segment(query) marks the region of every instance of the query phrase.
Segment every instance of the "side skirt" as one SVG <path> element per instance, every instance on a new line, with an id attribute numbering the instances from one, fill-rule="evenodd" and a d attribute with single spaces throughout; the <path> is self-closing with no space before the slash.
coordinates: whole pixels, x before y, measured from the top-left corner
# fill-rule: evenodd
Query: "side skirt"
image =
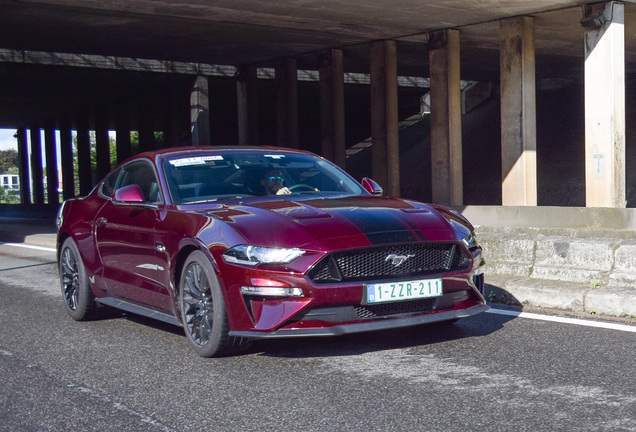
<path id="1" fill-rule="evenodd" d="M 171 315 L 129 302 L 111 297 L 95 298 L 95 302 L 128 312 L 154 319 L 177 326 L 182 327 L 181 322 L 175 317 Z"/>

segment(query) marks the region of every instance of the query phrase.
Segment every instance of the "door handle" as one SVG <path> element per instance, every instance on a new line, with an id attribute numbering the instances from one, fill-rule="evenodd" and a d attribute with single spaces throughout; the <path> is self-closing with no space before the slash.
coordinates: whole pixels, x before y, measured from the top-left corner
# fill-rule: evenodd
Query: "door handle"
<path id="1" fill-rule="evenodd" d="M 105 226 L 107 223 L 107 219 L 104 217 L 98 217 L 100 218 L 96 219 L 96 224 L 99 226 Z"/>

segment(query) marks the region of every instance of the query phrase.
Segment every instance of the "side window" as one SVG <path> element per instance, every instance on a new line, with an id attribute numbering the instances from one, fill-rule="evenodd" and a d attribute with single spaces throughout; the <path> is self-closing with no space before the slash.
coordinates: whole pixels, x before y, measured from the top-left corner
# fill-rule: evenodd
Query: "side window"
<path id="1" fill-rule="evenodd" d="M 112 198 L 116 189 L 116 183 L 119 176 L 121 172 L 121 168 L 120 168 L 110 174 L 104 181 L 100 190 L 101 194 L 109 198 Z"/>
<path id="2" fill-rule="evenodd" d="M 117 180 L 115 189 L 117 189 L 131 184 L 135 184 L 139 186 L 147 203 L 158 203 L 162 202 L 162 198 L 159 189 L 157 178 L 151 165 L 147 162 L 139 161 L 127 165 L 122 168 L 122 172 Z"/>

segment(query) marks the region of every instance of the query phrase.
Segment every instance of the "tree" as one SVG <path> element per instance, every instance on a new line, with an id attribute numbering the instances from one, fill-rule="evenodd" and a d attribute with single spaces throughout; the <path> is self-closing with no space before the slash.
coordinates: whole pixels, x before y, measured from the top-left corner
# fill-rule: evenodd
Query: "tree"
<path id="1" fill-rule="evenodd" d="M 0 151 L 0 174 L 19 174 L 18 162 L 18 152 L 12 148 L 8 150 Z M 0 187 L 0 203 L 5 203 L 14 204 L 20 202 L 19 196 L 19 192 L 9 187 Z"/>
<path id="2" fill-rule="evenodd" d="M 0 174 L 4 174 L 9 173 L 9 169 L 14 168 L 18 169 L 19 159 L 18 161 L 19 156 L 17 151 L 13 149 L 7 149 L 9 150 L 0 151 Z"/>

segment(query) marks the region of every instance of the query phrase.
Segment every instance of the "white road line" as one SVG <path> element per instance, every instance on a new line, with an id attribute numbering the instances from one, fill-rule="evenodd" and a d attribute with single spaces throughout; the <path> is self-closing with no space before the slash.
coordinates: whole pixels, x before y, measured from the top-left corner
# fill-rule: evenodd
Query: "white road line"
<path id="1" fill-rule="evenodd" d="M 496 314 L 531 319 L 547 321 L 570 324 L 592 327 L 616 330 L 636 333 L 636 326 L 632 326 L 605 322 L 594 321 L 579 319 L 553 316 L 524 312 L 495 309 L 492 308 L 485 312 Z"/>
<path id="2" fill-rule="evenodd" d="M 38 250 L 50 252 L 56 252 L 56 249 L 47 247 L 31 245 L 18 243 L 8 243 L 0 242 L 0 245 L 11 246 L 25 248 Z"/>

